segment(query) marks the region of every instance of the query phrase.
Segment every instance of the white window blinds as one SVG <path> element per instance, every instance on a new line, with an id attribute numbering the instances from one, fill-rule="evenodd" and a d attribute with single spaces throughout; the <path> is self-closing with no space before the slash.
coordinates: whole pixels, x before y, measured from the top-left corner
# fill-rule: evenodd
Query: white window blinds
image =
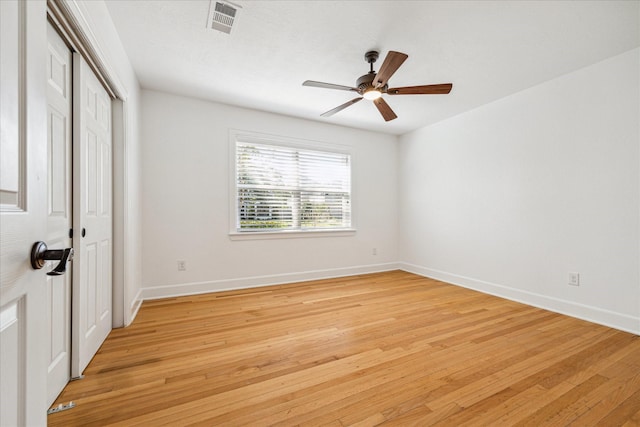
<path id="1" fill-rule="evenodd" d="M 351 228 L 351 213 L 350 154 L 310 150 L 292 147 L 236 141 L 236 152 L 237 232 L 270 231 L 340 230 Z"/>

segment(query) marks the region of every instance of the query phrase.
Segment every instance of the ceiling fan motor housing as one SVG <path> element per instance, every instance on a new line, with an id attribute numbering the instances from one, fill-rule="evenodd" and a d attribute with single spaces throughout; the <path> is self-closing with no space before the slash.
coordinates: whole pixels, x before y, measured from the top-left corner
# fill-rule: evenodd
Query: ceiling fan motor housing
<path id="1" fill-rule="evenodd" d="M 360 94 L 365 92 L 370 89 L 374 89 L 375 88 L 372 83 L 376 76 L 377 73 L 371 72 L 364 75 L 357 79 L 356 83 L 356 87 L 357 87 Z M 378 88 L 382 93 L 386 92 L 388 85 L 385 84 L 385 86 Z"/>

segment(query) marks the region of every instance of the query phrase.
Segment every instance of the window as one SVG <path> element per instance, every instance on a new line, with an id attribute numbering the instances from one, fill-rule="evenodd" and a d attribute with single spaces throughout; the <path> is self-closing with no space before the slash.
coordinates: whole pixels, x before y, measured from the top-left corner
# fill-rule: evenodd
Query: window
<path id="1" fill-rule="evenodd" d="M 237 137 L 235 141 L 235 233 L 349 230 L 351 227 L 351 155 L 344 152 L 310 148 L 246 137 Z"/>

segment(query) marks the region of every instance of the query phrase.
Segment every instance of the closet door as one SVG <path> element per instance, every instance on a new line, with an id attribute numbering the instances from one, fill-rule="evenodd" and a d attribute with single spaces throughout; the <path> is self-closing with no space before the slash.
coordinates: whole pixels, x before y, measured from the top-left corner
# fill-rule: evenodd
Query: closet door
<path id="1" fill-rule="evenodd" d="M 74 167 L 74 210 L 73 214 L 74 230 L 73 241 L 77 259 L 74 261 L 73 280 L 72 376 L 79 377 L 112 329 L 112 149 L 111 126 L 111 99 L 86 62 L 79 54 L 73 53 L 74 73 L 73 77 L 74 97 Z"/>
<path id="2" fill-rule="evenodd" d="M 71 181 L 72 151 L 72 53 L 51 24 L 47 24 L 47 168 L 47 230 L 45 242 L 51 249 L 71 247 L 70 231 L 72 227 L 72 185 Z M 68 266 L 66 274 L 54 276 L 47 275 L 47 317 L 48 321 L 47 336 L 47 401 L 50 406 L 70 379 L 71 323 L 71 268 Z"/>

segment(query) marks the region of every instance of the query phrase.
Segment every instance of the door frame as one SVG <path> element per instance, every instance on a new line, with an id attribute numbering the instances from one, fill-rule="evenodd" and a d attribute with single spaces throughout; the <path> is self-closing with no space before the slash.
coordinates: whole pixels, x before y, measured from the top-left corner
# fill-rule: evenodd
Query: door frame
<path id="1" fill-rule="evenodd" d="M 78 4 L 72 1 L 54 0 L 47 0 L 47 18 L 70 46 L 84 58 L 111 98 L 112 118 L 112 195 L 113 225 L 112 232 L 113 240 L 112 263 L 112 327 L 116 328 L 126 326 L 132 321 L 135 310 L 125 310 L 125 298 L 126 292 L 125 273 L 127 266 L 126 248 L 127 244 L 125 232 L 127 225 L 125 183 L 125 174 L 127 162 L 128 124 L 126 120 L 128 94 L 112 67 L 101 50 L 100 45 Z"/>

